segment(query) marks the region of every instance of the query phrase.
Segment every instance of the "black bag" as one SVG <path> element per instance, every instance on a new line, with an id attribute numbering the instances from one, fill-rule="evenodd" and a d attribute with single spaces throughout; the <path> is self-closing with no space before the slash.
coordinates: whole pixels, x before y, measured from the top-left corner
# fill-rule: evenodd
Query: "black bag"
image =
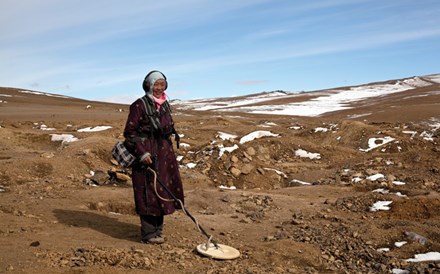
<path id="1" fill-rule="evenodd" d="M 112 150 L 112 155 L 113 157 L 119 164 L 120 165 L 125 168 L 131 166 L 136 159 L 136 157 L 131 154 L 127 149 L 122 141 L 118 141 L 115 145 Z"/>

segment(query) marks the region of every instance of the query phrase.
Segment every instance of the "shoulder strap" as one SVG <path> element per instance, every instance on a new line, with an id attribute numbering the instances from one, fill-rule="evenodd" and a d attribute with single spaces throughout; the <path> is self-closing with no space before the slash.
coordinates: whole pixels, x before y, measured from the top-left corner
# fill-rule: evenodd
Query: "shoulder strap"
<path id="1" fill-rule="evenodd" d="M 145 110 L 147 115 L 150 116 L 154 114 L 153 106 L 149 103 L 147 98 L 145 97 L 147 96 L 144 96 L 140 98 L 142 101 L 144 105 Z"/>
<path id="2" fill-rule="evenodd" d="M 154 115 L 154 112 L 152 104 L 147 101 L 146 95 L 141 98 L 144 104 L 144 106 L 146 110 L 148 116 L 153 115 Z M 167 99 L 161 106 L 167 111 L 171 118 L 172 121 L 172 114 L 171 107 Z"/>
<path id="3" fill-rule="evenodd" d="M 168 113 L 170 117 L 173 128 L 174 126 L 174 120 L 173 122 L 171 107 L 168 101 L 169 100 L 165 101 L 162 105 L 163 108 L 164 106 L 164 108 Z"/>
<path id="4" fill-rule="evenodd" d="M 160 122 L 158 118 L 158 115 L 155 115 L 155 112 L 154 105 L 151 104 L 148 100 L 146 96 L 142 96 L 144 97 L 141 97 L 142 102 L 143 102 L 146 113 L 149 118 L 151 124 L 155 131 L 157 131 L 161 132 L 162 130 L 162 128 Z"/>
<path id="5" fill-rule="evenodd" d="M 165 101 L 162 105 L 162 107 L 166 108 L 165 109 L 170 115 L 171 117 L 172 110 L 171 112 L 171 107 L 168 101 L 169 100 Z"/>

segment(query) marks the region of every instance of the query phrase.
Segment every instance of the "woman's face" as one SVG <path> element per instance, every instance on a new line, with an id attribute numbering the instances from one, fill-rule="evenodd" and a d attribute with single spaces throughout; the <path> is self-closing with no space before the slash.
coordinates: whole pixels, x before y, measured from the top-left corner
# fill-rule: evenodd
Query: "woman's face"
<path id="1" fill-rule="evenodd" d="M 166 83 L 164 79 L 157 79 L 159 80 L 155 81 L 153 88 L 153 96 L 157 98 L 161 98 L 166 88 Z"/>

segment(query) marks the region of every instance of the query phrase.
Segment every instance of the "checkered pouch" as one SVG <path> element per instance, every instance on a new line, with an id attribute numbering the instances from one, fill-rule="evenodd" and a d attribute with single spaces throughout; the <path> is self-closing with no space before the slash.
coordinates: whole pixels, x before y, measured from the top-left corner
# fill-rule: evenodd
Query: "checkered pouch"
<path id="1" fill-rule="evenodd" d="M 125 168 L 131 166 L 136 159 L 136 157 L 131 154 L 124 145 L 123 141 L 118 141 L 115 145 L 112 150 L 112 155 L 113 157 L 119 164 L 120 165 Z"/>

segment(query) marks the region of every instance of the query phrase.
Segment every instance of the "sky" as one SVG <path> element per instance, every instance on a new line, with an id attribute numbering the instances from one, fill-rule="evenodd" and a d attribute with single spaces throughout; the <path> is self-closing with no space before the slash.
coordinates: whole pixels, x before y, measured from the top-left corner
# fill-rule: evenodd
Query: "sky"
<path id="1" fill-rule="evenodd" d="M 0 86 L 35 90 L 91 100 L 124 103 L 130 103 L 144 94 L 141 83 L 149 70 L 160 70 L 168 77 L 168 98 L 183 100 L 237 96 L 275 90 L 294 91 L 310 91 L 440 73 L 440 0 L 316 0 L 312 1 L 286 0 L 242 0 L 238 1 L 188 0 L 161 1 L 139 0 L 116 1 L 112 0 L 67 1 L 51 0 L 20 1 L 1 0 L 0 5 Z"/>

